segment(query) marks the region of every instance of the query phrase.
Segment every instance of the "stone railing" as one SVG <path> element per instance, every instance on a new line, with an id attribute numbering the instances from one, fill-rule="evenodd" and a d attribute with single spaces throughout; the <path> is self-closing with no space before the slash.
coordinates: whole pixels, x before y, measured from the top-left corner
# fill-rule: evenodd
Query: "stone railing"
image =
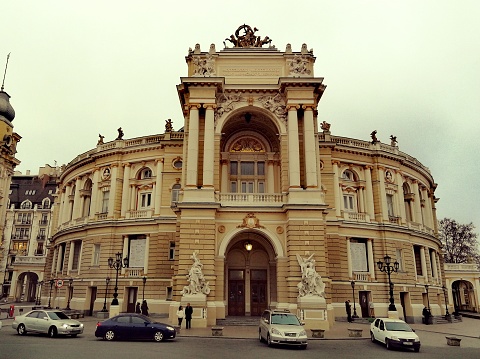
<path id="1" fill-rule="evenodd" d="M 276 194 L 254 193 L 216 193 L 216 201 L 220 203 L 223 206 L 257 206 L 278 207 L 283 205 L 286 201 L 286 195 L 278 193 Z"/>
<path id="2" fill-rule="evenodd" d="M 146 209 L 148 210 L 133 210 L 129 211 L 126 213 L 126 217 L 127 219 L 146 218 L 151 218 L 153 213 L 154 212 L 150 209 Z"/>
<path id="3" fill-rule="evenodd" d="M 370 273 L 366 272 L 354 272 L 354 277 L 356 282 L 370 282 Z"/>
<path id="4" fill-rule="evenodd" d="M 358 222 L 370 222 L 370 215 L 369 217 L 366 213 L 348 212 L 343 212 L 343 216 L 345 220 L 353 221 Z"/>
<path id="5" fill-rule="evenodd" d="M 134 278 L 143 277 L 144 273 L 144 269 L 143 267 L 141 268 L 126 268 L 125 271 L 125 277 Z"/>

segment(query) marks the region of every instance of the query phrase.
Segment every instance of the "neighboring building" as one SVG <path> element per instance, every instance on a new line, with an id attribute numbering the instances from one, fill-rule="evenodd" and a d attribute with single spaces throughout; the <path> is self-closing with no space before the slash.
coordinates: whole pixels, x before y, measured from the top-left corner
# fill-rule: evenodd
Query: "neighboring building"
<path id="1" fill-rule="evenodd" d="M 44 279 L 72 280 L 70 289 L 54 288 L 50 298 L 49 287 L 42 291 L 43 303 L 50 300 L 63 308 L 71 298 L 71 307 L 91 315 L 102 309 L 104 302 L 112 297 L 116 271 L 108 266 L 108 258 L 128 257 L 128 267 L 120 269 L 118 281 L 120 311 L 134 311 L 135 303 L 145 297 L 152 313 L 167 313 L 172 321 L 179 303 L 194 302 L 193 326 L 214 325 L 217 319 L 229 316 L 260 315 L 265 308 L 287 308 L 298 313 L 307 324 L 321 321 L 329 327 L 337 317 L 346 317 L 344 301 L 354 299 L 359 316 L 387 316 L 389 297 L 387 275 L 375 266 L 387 254 L 399 263 L 398 273 L 393 273 L 394 297 L 399 316 L 420 323 L 423 309 L 429 302 L 433 315 L 444 313 L 443 272 L 440 242 L 437 237 L 434 193 L 437 186 L 428 168 L 410 155 L 400 151 L 394 138 L 390 144 L 380 143 L 373 131 L 369 141 L 334 136 L 316 111 L 324 90 L 323 78 L 314 77 L 314 54 L 305 45 L 296 53 L 288 44 L 284 53 L 270 45 L 268 38 L 257 37 L 249 26 L 243 25 L 228 40 L 235 45 L 217 52 L 213 44 L 206 53 L 198 45 L 186 55 L 188 74 L 177 87 L 185 121 L 183 130 L 174 131 L 167 120 L 165 133 L 124 140 L 120 128 L 117 140 L 104 143 L 102 136 L 96 147 L 72 160 L 61 174 L 54 213 L 52 235 Z M 429 297 L 425 291 L 425 284 L 429 285 Z"/>
<path id="2" fill-rule="evenodd" d="M 15 116 L 15 112 L 9 101 L 10 97 L 4 90 L 3 82 L 0 92 L 0 229 L 2 236 L 0 239 L 0 283 L 3 283 L 3 279 L 2 274 L 7 258 L 3 256 L 6 244 L 5 231 L 5 225 L 6 213 L 8 205 L 10 184 L 14 169 L 20 162 L 15 157 L 17 144 L 21 138 L 18 134 L 14 132 L 12 122 Z M 4 290 L 2 285 L 0 293 L 1 298 Z"/>
<path id="3" fill-rule="evenodd" d="M 445 280 L 446 284 L 445 289 L 445 293 L 448 297 L 448 303 L 453 306 L 455 312 L 462 311 L 480 312 L 480 272 L 476 263 L 445 263 Z"/>
<path id="4" fill-rule="evenodd" d="M 35 301 L 39 295 L 40 288 L 43 279 L 47 253 L 46 244 L 50 235 L 50 227 L 52 207 L 56 191 L 59 169 L 47 166 L 39 168 L 39 175 L 15 173 L 10 186 L 9 206 L 6 217 L 2 255 L 5 259 L 0 270 L 3 274 L 3 296 L 10 300 L 30 302 Z"/>

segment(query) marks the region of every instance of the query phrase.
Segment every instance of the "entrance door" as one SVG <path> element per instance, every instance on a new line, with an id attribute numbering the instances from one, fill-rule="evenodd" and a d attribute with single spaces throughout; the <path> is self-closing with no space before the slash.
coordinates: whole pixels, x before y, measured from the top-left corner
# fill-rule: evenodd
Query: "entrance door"
<path id="1" fill-rule="evenodd" d="M 370 317 L 369 308 L 369 301 L 368 296 L 369 292 L 367 291 L 360 291 L 359 294 L 360 303 L 362 316 L 363 318 L 367 318 Z"/>
<path id="2" fill-rule="evenodd" d="M 228 316 L 245 316 L 245 291 L 244 270 L 229 270 L 229 275 L 228 288 L 229 292 L 228 307 Z"/>
<path id="3" fill-rule="evenodd" d="M 267 270 L 251 270 L 250 290 L 251 294 L 251 316 L 260 316 L 267 307 Z"/>
<path id="4" fill-rule="evenodd" d="M 97 287 L 90 287 L 90 294 L 91 292 L 90 299 L 89 314 L 87 315 L 92 316 L 93 316 L 94 306 L 97 294 Z"/>
<path id="5" fill-rule="evenodd" d="M 128 290 L 128 295 L 127 312 L 130 313 L 134 313 L 137 300 L 137 287 L 130 287 L 126 289 Z"/>

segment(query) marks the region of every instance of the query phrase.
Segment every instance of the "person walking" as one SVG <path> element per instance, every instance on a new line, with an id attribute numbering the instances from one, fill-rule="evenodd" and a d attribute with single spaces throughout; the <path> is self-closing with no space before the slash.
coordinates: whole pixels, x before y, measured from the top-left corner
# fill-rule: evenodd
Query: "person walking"
<path id="1" fill-rule="evenodd" d="M 141 312 L 140 304 L 138 301 L 136 304 L 135 313 L 140 314 Z"/>
<path id="2" fill-rule="evenodd" d="M 193 309 L 189 302 L 187 305 L 185 309 L 185 315 L 186 325 L 186 329 L 191 329 L 191 322 L 193 311 Z"/>
<path id="3" fill-rule="evenodd" d="M 352 322 L 351 309 L 350 299 L 349 301 L 348 299 L 345 303 L 346 312 L 347 314 L 347 318 L 348 322 Z"/>
<path id="4" fill-rule="evenodd" d="M 184 307 L 180 305 L 177 311 L 178 325 L 180 330 L 182 323 L 183 319 L 185 316 L 185 312 L 183 308 Z"/>
<path id="5" fill-rule="evenodd" d="M 148 308 L 149 310 L 147 303 L 146 299 L 145 301 L 144 299 L 141 306 L 141 312 L 142 314 L 147 316 L 149 315 L 148 312 Z"/>

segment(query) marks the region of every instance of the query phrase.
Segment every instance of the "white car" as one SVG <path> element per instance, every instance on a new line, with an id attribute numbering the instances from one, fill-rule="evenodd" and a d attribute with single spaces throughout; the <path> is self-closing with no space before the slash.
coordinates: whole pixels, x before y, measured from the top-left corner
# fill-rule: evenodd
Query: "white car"
<path id="1" fill-rule="evenodd" d="M 307 335 L 302 323 L 299 320 L 296 315 L 292 314 L 287 310 L 265 310 L 260 318 L 259 329 L 259 339 L 261 342 L 265 340 L 270 347 L 275 344 L 284 345 L 291 345 L 298 346 L 303 349 L 306 349 L 307 345 Z"/>
<path id="2" fill-rule="evenodd" d="M 41 333 L 48 334 L 49 337 L 55 337 L 58 335 L 69 335 L 73 337 L 83 333 L 84 325 L 76 320 L 70 319 L 65 313 L 60 310 L 51 310 L 48 309 L 44 310 L 32 310 L 23 315 L 17 316 L 13 319 L 12 328 L 16 330 L 19 335 L 24 335 L 30 332 L 33 333 Z"/>
<path id="3" fill-rule="evenodd" d="M 419 352 L 420 348 L 420 339 L 411 327 L 405 322 L 403 320 L 387 318 L 377 318 L 375 321 L 371 323 L 370 330 L 371 341 L 373 342 L 377 341 L 385 344 L 387 349 L 398 348 L 405 348 L 412 349 L 416 352 Z"/>

